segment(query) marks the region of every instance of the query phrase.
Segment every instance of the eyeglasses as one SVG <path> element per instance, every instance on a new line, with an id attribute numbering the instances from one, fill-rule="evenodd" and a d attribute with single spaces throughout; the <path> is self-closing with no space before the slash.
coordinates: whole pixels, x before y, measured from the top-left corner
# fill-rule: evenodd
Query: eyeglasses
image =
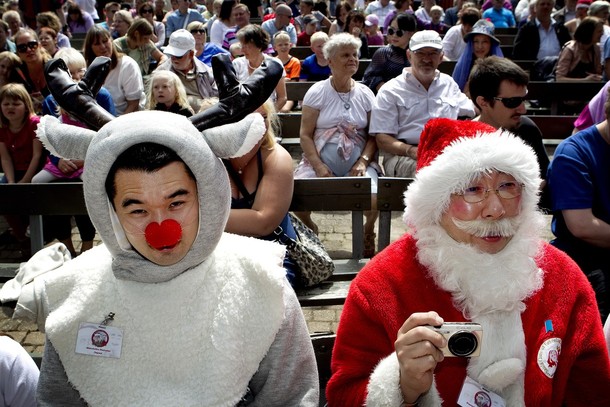
<path id="1" fill-rule="evenodd" d="M 495 192 L 500 198 L 510 200 L 518 197 L 521 195 L 524 185 L 516 182 L 505 182 L 500 184 L 497 189 L 487 189 L 482 186 L 477 185 L 466 188 L 463 192 L 454 194 L 462 197 L 466 203 L 478 203 L 484 201 L 488 196 L 490 191 Z"/>
<path id="2" fill-rule="evenodd" d="M 388 27 L 387 32 L 388 35 L 396 35 L 397 37 L 401 37 L 404 35 L 404 31 L 400 29 L 395 29 L 392 27 Z"/>
<path id="3" fill-rule="evenodd" d="M 151 14 L 153 13 L 153 9 L 142 9 L 141 12 L 141 14 Z"/>
<path id="4" fill-rule="evenodd" d="M 173 60 L 178 60 L 183 58 L 188 54 L 190 53 L 188 52 L 186 52 L 186 53 L 180 56 L 172 55 L 170 55 L 170 58 Z"/>
<path id="5" fill-rule="evenodd" d="M 16 45 L 16 48 L 19 53 L 23 53 L 27 52 L 28 49 L 33 50 L 37 49 L 39 45 L 37 41 L 29 41 L 29 42 L 22 44 L 20 44 Z"/>
<path id="6" fill-rule="evenodd" d="M 498 97 L 494 97 L 494 101 L 495 100 L 501 101 L 506 108 L 512 109 L 516 108 L 522 104 L 526 99 L 525 95 L 524 97 L 516 97 L 506 98 Z"/>
<path id="7" fill-rule="evenodd" d="M 205 34 L 205 30 L 203 29 L 194 29 L 190 31 L 192 35 L 193 34 Z"/>

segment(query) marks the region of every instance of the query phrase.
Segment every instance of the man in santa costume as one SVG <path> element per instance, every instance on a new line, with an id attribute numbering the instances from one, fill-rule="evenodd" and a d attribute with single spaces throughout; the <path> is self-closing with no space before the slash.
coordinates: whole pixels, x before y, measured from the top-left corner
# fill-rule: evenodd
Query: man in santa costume
<path id="1" fill-rule="evenodd" d="M 328 406 L 473 406 L 483 398 L 497 406 L 610 406 L 610 363 L 593 291 L 583 274 L 569 257 L 540 240 L 539 233 L 546 223 L 537 208 L 540 179 L 536 157 L 532 149 L 511 134 L 479 122 L 462 122 L 446 119 L 433 119 L 424 128 L 418 148 L 417 175 L 405 194 L 405 219 L 413 231 L 395 242 L 369 262 L 352 284 L 342 315 L 333 352 L 332 375 L 327 387 Z M 478 323 L 483 328 L 479 357 L 444 357 L 440 349 L 448 345 L 445 337 L 425 326 L 467 321 Z"/>

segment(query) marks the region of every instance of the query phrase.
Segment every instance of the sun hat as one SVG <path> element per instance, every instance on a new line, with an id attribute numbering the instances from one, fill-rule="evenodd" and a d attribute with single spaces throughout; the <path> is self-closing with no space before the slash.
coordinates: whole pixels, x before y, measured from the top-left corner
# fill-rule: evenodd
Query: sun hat
<path id="1" fill-rule="evenodd" d="M 472 39 L 476 35 L 484 35 L 488 37 L 497 45 L 501 44 L 500 43 L 499 39 L 494 36 L 495 29 L 494 24 L 487 20 L 481 19 L 476 22 L 473 27 L 472 31 L 464 36 L 464 41 L 467 42 Z"/>

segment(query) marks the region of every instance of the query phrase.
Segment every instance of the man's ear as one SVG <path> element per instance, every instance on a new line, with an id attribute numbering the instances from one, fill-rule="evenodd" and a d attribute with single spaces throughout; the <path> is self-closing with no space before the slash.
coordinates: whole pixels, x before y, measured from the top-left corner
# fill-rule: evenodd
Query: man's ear
<path id="1" fill-rule="evenodd" d="M 477 96 L 475 99 L 476 104 L 482 108 L 485 107 L 490 107 L 490 103 L 482 96 Z"/>

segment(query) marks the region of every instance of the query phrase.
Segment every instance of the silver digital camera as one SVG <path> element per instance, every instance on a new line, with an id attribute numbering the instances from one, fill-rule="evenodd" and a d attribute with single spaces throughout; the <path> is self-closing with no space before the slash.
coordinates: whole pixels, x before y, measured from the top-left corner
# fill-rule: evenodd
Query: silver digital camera
<path id="1" fill-rule="evenodd" d="M 440 349 L 446 357 L 475 357 L 479 356 L 483 333 L 481 325 L 476 323 L 466 322 L 447 322 L 439 326 L 426 326 L 426 327 L 439 333 L 444 336 L 447 341 L 447 346 Z"/>

